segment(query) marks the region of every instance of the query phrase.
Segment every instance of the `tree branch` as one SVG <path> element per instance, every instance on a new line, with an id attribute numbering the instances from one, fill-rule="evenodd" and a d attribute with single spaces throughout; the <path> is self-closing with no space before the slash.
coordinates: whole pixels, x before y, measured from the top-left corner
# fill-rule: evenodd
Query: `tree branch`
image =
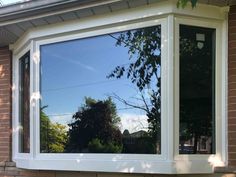
<path id="1" fill-rule="evenodd" d="M 146 112 L 149 112 L 149 109 L 147 109 L 148 105 L 144 107 L 147 107 L 145 108 L 141 106 L 135 105 L 125 100 L 116 94 L 114 93 L 110 96 L 112 97 L 123 103 L 128 106 L 132 107 L 133 108 L 140 109 Z"/>

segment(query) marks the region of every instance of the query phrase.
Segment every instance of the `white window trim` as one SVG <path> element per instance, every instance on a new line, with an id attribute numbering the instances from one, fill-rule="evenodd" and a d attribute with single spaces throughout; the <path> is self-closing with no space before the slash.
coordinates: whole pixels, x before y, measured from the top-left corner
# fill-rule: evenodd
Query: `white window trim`
<path id="1" fill-rule="evenodd" d="M 18 132 L 20 128 L 19 121 L 19 90 L 19 59 L 25 55 L 26 53 L 30 51 L 30 58 L 32 51 L 31 44 L 26 44 L 23 50 L 16 54 L 13 54 L 13 63 L 12 64 L 14 69 L 12 71 L 12 83 L 13 81 L 12 88 L 12 98 L 14 101 L 12 105 L 12 114 L 15 115 L 13 120 L 12 123 L 13 130 L 12 131 L 12 140 L 13 152 L 12 150 L 13 159 L 27 159 L 31 158 L 31 153 L 18 153 L 20 144 L 19 141 L 19 136 Z M 30 149 L 32 149 L 32 143 L 31 143 L 33 139 L 33 124 L 31 123 L 33 120 L 32 114 L 32 110 L 30 108 Z M 32 95 L 32 79 L 30 74 L 30 95 Z M 32 72 L 32 68 L 30 68 L 30 72 Z M 30 66 L 32 61 L 30 59 Z M 18 59 L 14 59 L 14 58 L 16 58 Z"/>
<path id="2" fill-rule="evenodd" d="M 79 154 L 81 153 L 73 154 L 66 154 L 40 153 L 40 141 L 40 134 L 39 109 L 36 114 L 34 119 L 36 122 L 34 126 L 35 134 L 35 153 L 36 159 L 46 159 L 52 161 L 56 159 L 62 159 L 64 158 L 73 161 L 77 161 L 78 159 L 81 161 L 89 161 L 88 164 L 94 164 L 95 171 L 100 171 L 105 168 L 100 169 L 96 168 L 105 161 L 108 161 L 107 168 L 115 161 L 115 164 L 122 167 L 118 170 L 123 170 L 123 164 L 127 163 L 128 160 L 130 163 L 126 165 L 126 172 L 132 172 L 133 167 L 136 162 L 138 167 L 140 173 L 145 169 L 139 165 L 141 159 L 145 159 L 148 162 L 152 162 L 154 167 L 154 164 L 165 160 L 166 158 L 168 144 L 166 135 L 168 134 L 168 130 L 163 128 L 161 130 L 161 139 L 163 140 L 161 144 L 162 154 L 143 155 L 139 154 L 131 155 L 133 154 Z M 168 45 L 167 32 L 167 24 L 166 19 L 158 19 L 130 24 L 121 25 L 117 27 L 109 27 L 99 30 L 88 31 L 86 32 L 56 37 L 48 39 L 36 40 L 34 42 L 36 46 L 34 52 L 36 55 L 33 60 L 38 61 L 33 63 L 33 68 L 36 68 L 35 72 L 31 73 L 36 78 L 40 78 L 40 62 L 38 62 L 40 59 L 40 46 L 43 45 L 53 43 L 66 41 L 76 39 L 78 39 L 95 36 L 106 34 L 133 29 L 157 25 L 161 25 L 161 33 L 162 35 L 161 40 L 162 44 L 161 51 L 162 49 L 161 57 L 161 61 L 163 66 L 167 67 L 166 60 L 167 62 L 167 56 L 165 56 L 167 53 L 166 49 L 168 49 L 163 45 Z M 167 126 L 167 119 L 164 119 L 164 115 L 168 114 L 167 113 L 167 106 L 164 100 L 168 99 L 168 93 L 167 93 L 164 85 L 166 82 L 163 82 L 161 90 L 162 94 L 162 99 L 161 103 L 162 109 L 161 120 L 162 118 L 161 124 L 162 128 Z M 39 94 L 40 90 L 39 80 L 36 79 L 33 84 L 35 88 L 34 92 Z M 164 81 L 166 76 L 168 75 L 167 70 L 163 69 L 160 73 L 164 76 L 161 79 Z M 35 102 L 36 107 L 32 107 L 31 109 L 38 109 L 41 102 L 37 99 Z M 160 164 L 156 169 L 161 167 Z M 88 168 L 86 165 L 85 170 Z M 113 171 L 112 169 L 107 171 Z M 73 166 L 72 164 L 68 166 Z"/>
<path id="3" fill-rule="evenodd" d="M 106 172 L 150 173 L 174 174 L 183 173 L 213 173 L 213 166 L 224 166 L 227 162 L 226 136 L 227 116 L 226 107 L 227 85 L 227 45 L 221 44 L 221 40 L 226 42 L 227 35 L 223 34 L 227 31 L 227 24 L 225 14 L 227 10 L 217 7 L 201 5 L 199 9 L 194 11 L 189 8 L 179 10 L 172 1 L 158 3 L 149 7 L 141 7 L 112 14 L 93 17 L 78 21 L 78 20 L 37 28 L 29 31 L 11 47 L 13 51 L 13 153 L 13 159 L 16 163 L 17 167 L 31 169 L 87 171 Z M 157 25 L 162 24 L 161 32 L 162 34 L 161 72 L 162 76 L 161 99 L 161 136 L 162 140 L 161 145 L 162 155 L 98 154 L 48 154 L 40 153 L 39 105 L 40 94 L 39 89 L 40 78 L 40 45 L 62 41 L 70 40 L 133 29 Z M 216 127 L 219 138 L 216 143 L 216 155 L 178 155 L 178 142 L 179 136 L 178 119 L 178 77 L 178 38 L 178 24 L 184 24 L 205 27 L 209 27 L 216 28 L 217 38 L 216 44 L 217 52 L 216 56 L 217 64 L 217 77 L 220 81 L 215 85 L 220 88 L 217 93 L 216 106 L 219 110 L 216 115 Z M 18 125 L 18 64 L 19 58 L 25 54 L 30 49 L 31 64 L 30 75 L 31 82 L 30 93 L 31 98 L 30 111 L 30 154 L 18 153 L 19 146 L 17 129 Z"/>
<path id="4" fill-rule="evenodd" d="M 186 166 L 190 166 L 186 168 L 191 168 L 191 162 L 195 160 L 207 161 L 211 164 L 213 164 L 216 166 L 227 166 L 227 158 L 226 156 L 227 152 L 227 148 L 225 140 L 226 134 L 227 125 L 226 120 L 227 116 L 226 105 L 227 105 L 226 100 L 226 94 L 227 80 L 224 73 L 227 73 L 227 58 L 225 54 L 227 49 L 222 42 L 224 37 L 225 28 L 222 24 L 222 22 L 213 22 L 209 20 L 189 19 L 179 17 L 175 17 L 175 56 L 174 60 L 175 76 L 175 85 L 174 90 L 175 94 L 175 103 L 174 107 L 175 111 L 175 121 L 174 123 L 176 132 L 178 131 L 175 135 L 175 144 L 174 148 L 175 154 L 174 159 L 181 162 L 184 160 L 188 162 L 182 165 Z M 216 29 L 215 60 L 215 106 L 215 137 L 216 137 L 215 141 L 216 151 L 214 155 L 183 155 L 178 154 L 179 150 L 179 91 L 179 25 L 185 25 L 201 27 Z M 182 170 L 181 165 L 179 168 L 180 172 Z"/>

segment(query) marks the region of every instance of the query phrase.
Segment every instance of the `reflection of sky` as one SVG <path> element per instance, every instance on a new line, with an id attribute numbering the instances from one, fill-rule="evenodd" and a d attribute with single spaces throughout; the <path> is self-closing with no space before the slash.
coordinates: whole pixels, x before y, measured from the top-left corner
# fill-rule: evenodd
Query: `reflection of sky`
<path id="1" fill-rule="evenodd" d="M 115 67 L 123 65 L 128 66 L 130 61 L 129 62 L 128 48 L 116 46 L 116 40 L 108 35 L 94 38 L 89 38 L 82 40 L 77 40 L 61 43 L 46 45 L 41 47 L 42 75 L 42 106 L 49 105 L 45 110 L 46 115 L 51 115 L 50 118 L 52 121 L 65 124 L 71 121 L 72 114 L 76 112 L 80 106 L 84 104 L 84 96 L 102 100 L 114 94 L 118 95 L 122 98 L 138 105 L 142 105 L 142 103 L 136 99 L 141 96 L 135 85 L 129 80 L 125 76 L 120 79 L 112 78 L 108 79 L 107 77 Z M 145 112 L 137 109 L 133 109 L 129 107 L 117 100 L 113 99 L 117 107 L 118 114 L 121 118 L 121 130 L 127 129 L 131 132 L 138 130 L 147 128 L 147 124 Z"/>

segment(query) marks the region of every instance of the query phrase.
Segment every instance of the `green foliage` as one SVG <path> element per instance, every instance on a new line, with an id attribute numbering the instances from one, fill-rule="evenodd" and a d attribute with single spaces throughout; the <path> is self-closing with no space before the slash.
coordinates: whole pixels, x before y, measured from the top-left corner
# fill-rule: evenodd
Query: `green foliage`
<path id="1" fill-rule="evenodd" d="M 120 146 L 122 141 L 122 136 L 118 126 L 120 122 L 120 118 L 118 117 L 116 109 L 116 105 L 112 102 L 111 98 L 102 101 L 100 100 L 95 100 L 90 97 L 85 98 L 85 103 L 73 116 L 74 123 L 69 124 L 69 142 L 66 148 L 68 152 L 87 152 L 89 143 L 94 139 L 102 140 L 101 145 L 108 145 L 110 141 L 116 145 Z M 91 145 L 95 145 L 93 141 L 90 145 L 91 150 Z M 99 150 L 99 142 L 97 147 Z"/>
<path id="2" fill-rule="evenodd" d="M 148 135 L 144 135 L 146 136 L 136 137 L 123 137 L 123 152 L 126 153 L 130 153 L 147 154 L 155 154 L 157 153 L 156 142 Z M 134 143 L 129 143 L 127 142 L 131 141 Z"/>
<path id="3" fill-rule="evenodd" d="M 190 2 L 192 7 L 192 8 L 196 7 L 196 5 L 198 1 L 199 0 L 178 0 L 177 3 L 177 7 L 179 8 L 180 7 L 185 8 L 186 7 L 188 2 Z"/>
<path id="4" fill-rule="evenodd" d="M 161 122 L 160 117 L 160 111 L 161 103 L 160 105 L 161 93 L 160 87 L 161 85 L 160 71 L 161 63 L 161 26 L 152 27 L 134 30 L 121 33 L 117 39 L 116 46 L 123 46 L 128 48 L 129 57 L 130 63 L 128 66 L 118 66 L 106 77 L 110 78 L 114 78 L 114 77 L 118 79 L 122 77 L 126 77 L 131 80 L 131 82 L 135 84 L 139 90 L 141 94 L 144 90 L 148 90 L 150 96 L 147 101 L 143 96 L 143 106 L 133 105 L 129 105 L 135 108 L 139 108 L 145 111 L 148 118 L 149 127 L 148 128 L 149 135 L 150 135 L 155 143 L 160 140 L 160 126 Z M 124 102 L 127 104 L 127 101 Z"/>
<path id="5" fill-rule="evenodd" d="M 66 143 L 67 143 L 68 138 L 67 133 L 66 126 L 58 123 L 52 123 L 49 118 L 43 111 L 44 108 L 41 108 L 40 121 L 40 137 L 41 141 L 40 142 L 40 146 L 41 152 L 54 153 L 59 153 L 64 152 Z"/>
<path id="6" fill-rule="evenodd" d="M 121 153 L 122 151 L 122 146 L 121 144 L 117 144 L 114 142 L 103 143 L 101 139 L 95 138 L 97 139 L 93 139 L 89 142 L 88 146 L 89 152 L 98 153 Z"/>
<path id="7" fill-rule="evenodd" d="M 214 103 L 212 97 L 214 98 L 214 89 L 212 81 L 214 77 L 214 64 L 212 54 L 215 51 L 213 50 L 212 33 L 213 32 L 210 28 L 209 30 L 198 28 L 193 28 L 192 26 L 190 31 L 188 26 L 182 26 L 180 33 L 180 53 L 179 51 L 181 61 L 180 66 L 180 106 L 180 143 L 183 145 L 185 142 L 194 138 L 193 147 L 193 153 L 197 153 L 198 141 L 201 137 L 213 137 L 213 132 L 212 128 L 215 127 L 213 119 L 214 109 L 213 107 Z M 204 44 L 202 48 L 198 48 L 198 42 L 195 38 L 196 32 L 201 32 L 205 34 L 205 39 Z"/>
<path id="8" fill-rule="evenodd" d="M 124 33 L 121 33 L 117 40 L 116 46 L 123 46 L 128 48 L 129 58 L 131 63 L 128 67 L 122 66 L 118 66 L 112 71 L 113 72 L 106 77 L 110 78 L 115 77 L 120 78 L 126 74 L 126 77 L 136 84 L 140 91 L 141 91 L 153 81 L 153 77 L 157 78 L 157 71 L 160 66 L 160 54 L 157 54 L 157 51 L 160 51 L 161 45 L 160 47 L 161 41 L 161 29 L 160 25 L 155 27 L 151 27 L 132 31 L 128 31 Z"/>

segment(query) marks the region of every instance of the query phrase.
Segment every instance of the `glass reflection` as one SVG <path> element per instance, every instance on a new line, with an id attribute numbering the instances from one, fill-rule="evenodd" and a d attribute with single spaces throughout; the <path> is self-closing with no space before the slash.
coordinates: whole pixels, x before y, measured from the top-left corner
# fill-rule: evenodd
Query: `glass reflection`
<path id="1" fill-rule="evenodd" d="M 20 127 L 19 132 L 19 152 L 22 153 L 29 153 L 30 151 L 30 54 L 28 51 L 25 55 L 20 58 L 19 63 L 19 123 Z"/>
<path id="2" fill-rule="evenodd" d="M 215 79 L 215 43 L 215 29 L 194 27 L 190 26 L 180 25 L 180 135 L 179 154 L 211 154 L 215 152 L 215 140 L 214 136 L 215 128 Z"/>
<path id="3" fill-rule="evenodd" d="M 40 148 L 42 153 L 122 153 L 153 154 L 160 153 L 161 135 L 160 116 L 161 112 L 160 103 L 160 96 L 161 42 L 161 27 L 159 26 L 145 28 L 88 38 L 41 46 L 41 92 L 42 98 L 41 103 Z"/>

